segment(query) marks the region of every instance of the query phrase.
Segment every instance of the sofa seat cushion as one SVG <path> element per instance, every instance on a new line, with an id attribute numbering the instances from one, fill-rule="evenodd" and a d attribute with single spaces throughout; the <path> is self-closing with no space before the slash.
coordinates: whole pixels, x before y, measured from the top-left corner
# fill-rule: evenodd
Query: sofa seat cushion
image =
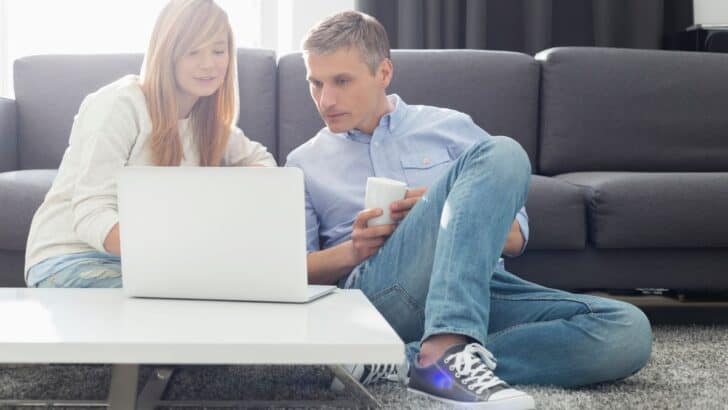
<path id="1" fill-rule="evenodd" d="M 0 249 L 21 251 L 25 250 L 27 238 L 33 215 L 42 202 L 52 183 L 58 170 L 22 170 L 0 173 L 0 222 Z"/>
<path id="2" fill-rule="evenodd" d="M 586 244 L 586 214 L 583 196 L 580 188 L 555 178 L 536 175 L 532 175 L 528 198 L 526 204 L 526 209 L 529 216 L 529 242 L 526 250 L 573 250 L 584 249 Z"/>
<path id="3" fill-rule="evenodd" d="M 728 220 L 722 214 L 728 207 L 728 173 L 645 173 L 623 172 L 579 172 L 557 175 L 558 179 L 583 187 L 588 205 L 589 235 L 590 241 L 598 248 L 685 248 L 728 247 Z"/>

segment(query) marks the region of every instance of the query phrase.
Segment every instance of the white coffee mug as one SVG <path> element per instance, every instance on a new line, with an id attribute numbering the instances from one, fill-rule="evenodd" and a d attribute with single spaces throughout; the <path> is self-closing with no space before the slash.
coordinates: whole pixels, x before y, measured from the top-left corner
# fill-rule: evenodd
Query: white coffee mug
<path id="1" fill-rule="evenodd" d="M 368 177 L 366 185 L 365 202 L 365 208 L 382 208 L 383 214 L 368 221 L 368 226 L 373 226 L 393 223 L 390 211 L 390 204 L 405 197 L 407 190 L 407 184 L 401 181 L 380 177 Z"/>

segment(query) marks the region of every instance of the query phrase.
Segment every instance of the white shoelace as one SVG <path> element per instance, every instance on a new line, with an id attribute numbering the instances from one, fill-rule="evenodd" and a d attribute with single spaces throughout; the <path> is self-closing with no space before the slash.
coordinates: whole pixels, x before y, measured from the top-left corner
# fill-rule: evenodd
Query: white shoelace
<path id="1" fill-rule="evenodd" d="M 469 376 L 462 379 L 462 382 L 467 385 L 468 389 L 480 394 L 486 390 L 505 383 L 492 372 L 496 367 L 496 361 L 493 355 L 481 345 L 475 343 L 471 343 L 464 348 L 461 352 L 449 355 L 444 361 L 447 364 L 454 360 L 454 364 L 450 365 L 450 370 L 455 371 L 455 376 L 459 378 L 461 376 Z"/>
<path id="2" fill-rule="evenodd" d="M 365 379 L 360 382 L 364 385 L 366 385 L 374 383 L 382 379 L 392 380 L 396 377 L 397 373 L 397 365 L 393 364 L 372 364 L 370 370 Z"/>

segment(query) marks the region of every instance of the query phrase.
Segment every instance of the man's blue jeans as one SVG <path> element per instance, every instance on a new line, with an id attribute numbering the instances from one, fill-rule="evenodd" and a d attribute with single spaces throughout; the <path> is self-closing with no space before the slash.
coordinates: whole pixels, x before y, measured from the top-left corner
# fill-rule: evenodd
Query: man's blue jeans
<path id="1" fill-rule="evenodd" d="M 530 163 L 526 154 L 517 142 L 507 137 L 492 137 L 463 153 L 412 209 L 378 253 L 354 269 L 349 286 L 363 291 L 407 344 L 407 360 L 414 363 L 421 342 L 432 335 L 451 333 L 463 335 L 476 340 L 490 350 L 498 361 L 495 373 L 507 382 L 575 386 L 620 379 L 635 373 L 645 365 L 650 356 L 652 337 L 649 322 L 640 310 L 629 304 L 598 297 L 573 294 L 540 286 L 521 279 L 507 272 L 499 261 L 507 235 L 517 212 L 525 202 L 530 178 Z"/>

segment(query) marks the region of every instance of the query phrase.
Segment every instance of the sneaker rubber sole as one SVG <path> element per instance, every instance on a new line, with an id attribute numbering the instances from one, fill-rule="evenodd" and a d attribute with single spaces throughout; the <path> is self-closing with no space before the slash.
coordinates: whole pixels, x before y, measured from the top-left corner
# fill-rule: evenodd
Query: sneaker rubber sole
<path id="1" fill-rule="evenodd" d="M 531 410 L 535 409 L 535 403 L 532 397 L 526 394 L 505 399 L 485 402 L 464 402 L 447 399 L 420 391 L 412 388 L 408 388 L 408 391 L 417 395 L 439 401 L 458 408 L 462 408 L 488 410 Z"/>

